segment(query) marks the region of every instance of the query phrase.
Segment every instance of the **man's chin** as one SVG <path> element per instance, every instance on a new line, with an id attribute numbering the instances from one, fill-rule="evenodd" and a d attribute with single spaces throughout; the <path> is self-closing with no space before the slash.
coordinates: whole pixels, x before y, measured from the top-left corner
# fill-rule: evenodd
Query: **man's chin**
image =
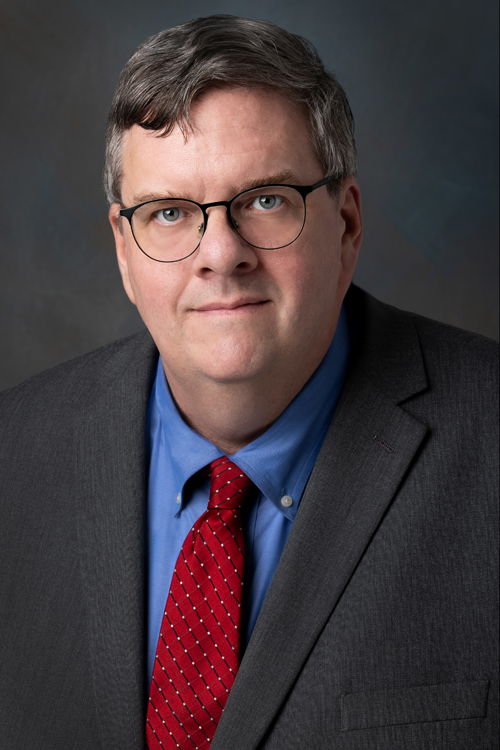
<path id="1" fill-rule="evenodd" d="M 263 352 L 240 346 L 236 346 L 219 350 L 215 350 L 205 357 L 198 358 L 197 362 L 194 362 L 194 369 L 197 373 L 199 382 L 211 382 L 222 385 L 241 384 L 247 383 L 250 387 L 253 383 L 262 382 L 266 372 L 270 369 L 269 357 L 263 356 Z"/>
<path id="2" fill-rule="evenodd" d="M 245 366 L 243 363 L 233 366 L 230 363 L 220 364 L 211 368 L 206 366 L 198 372 L 204 382 L 227 386 L 248 384 L 249 388 L 254 383 L 260 381 L 260 373 L 259 369 L 251 366 Z"/>

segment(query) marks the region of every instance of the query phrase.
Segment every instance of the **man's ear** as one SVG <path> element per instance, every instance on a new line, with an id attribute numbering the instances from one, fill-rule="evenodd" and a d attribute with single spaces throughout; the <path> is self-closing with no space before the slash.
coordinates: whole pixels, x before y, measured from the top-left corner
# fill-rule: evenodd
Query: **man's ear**
<path id="1" fill-rule="evenodd" d="M 340 215 L 344 223 L 344 230 L 341 247 L 341 260 L 340 283 L 347 286 L 350 284 L 357 262 L 361 245 L 363 231 L 362 226 L 361 199 L 359 187 L 354 177 L 349 176 L 345 178 L 341 194 L 339 198 L 339 209 Z"/>
<path id="2" fill-rule="evenodd" d="M 119 215 L 120 207 L 120 203 L 115 203 L 110 206 L 108 216 L 114 235 L 117 258 L 123 284 L 128 297 L 133 304 L 136 304 L 134 295 L 130 281 L 127 250 L 127 242 L 125 220 Z"/>

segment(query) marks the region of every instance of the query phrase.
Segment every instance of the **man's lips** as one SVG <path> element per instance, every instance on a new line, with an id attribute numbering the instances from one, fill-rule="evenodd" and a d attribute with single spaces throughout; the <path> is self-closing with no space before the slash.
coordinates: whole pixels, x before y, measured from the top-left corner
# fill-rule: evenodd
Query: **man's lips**
<path id="1" fill-rule="evenodd" d="M 194 312 L 207 312 L 228 311 L 237 310 L 240 308 L 252 306 L 259 306 L 264 304 L 270 300 L 255 298 L 246 298 L 230 301 L 219 301 L 210 303 L 194 308 Z"/>

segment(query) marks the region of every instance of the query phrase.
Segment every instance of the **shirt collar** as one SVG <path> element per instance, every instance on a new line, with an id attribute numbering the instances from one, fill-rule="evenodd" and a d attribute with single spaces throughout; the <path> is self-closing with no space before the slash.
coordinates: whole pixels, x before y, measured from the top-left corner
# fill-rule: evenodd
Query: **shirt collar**
<path id="1" fill-rule="evenodd" d="M 342 307 L 335 335 L 323 360 L 309 380 L 278 419 L 265 433 L 231 456 L 231 460 L 241 468 L 265 496 L 288 518 L 293 520 L 301 497 L 331 420 L 343 384 L 349 353 L 349 339 L 344 308 Z M 169 452 L 177 494 L 181 492 L 182 504 L 184 486 L 191 476 L 215 459 L 223 455 L 219 448 L 191 429 L 180 416 L 169 390 L 160 356 L 152 397 L 152 408 L 160 419 L 166 446 Z M 287 506 L 290 500 L 281 501 L 285 496 L 292 499 L 292 504 Z"/>

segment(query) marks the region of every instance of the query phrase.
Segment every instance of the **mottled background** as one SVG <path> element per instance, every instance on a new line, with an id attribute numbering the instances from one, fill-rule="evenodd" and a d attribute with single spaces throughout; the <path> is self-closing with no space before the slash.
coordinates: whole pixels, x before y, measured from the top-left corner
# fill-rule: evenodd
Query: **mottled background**
<path id="1" fill-rule="evenodd" d="M 101 0 L 0 0 L 1 162 L 0 198 L 1 348 L 0 387 L 6 387 L 48 367 L 139 329 L 142 322 L 122 291 L 100 182 L 106 117 L 119 72 L 137 45 L 149 35 L 194 17 L 219 12 L 271 20 L 310 39 L 347 90 L 355 117 L 360 166 L 359 176 L 364 202 L 365 240 L 355 281 L 383 300 L 465 328 L 498 338 L 497 286 L 498 262 L 497 102 L 498 98 L 497 2 L 490 0 L 420 0 L 419 4 L 394 0 L 266 0 L 241 1 Z"/>

